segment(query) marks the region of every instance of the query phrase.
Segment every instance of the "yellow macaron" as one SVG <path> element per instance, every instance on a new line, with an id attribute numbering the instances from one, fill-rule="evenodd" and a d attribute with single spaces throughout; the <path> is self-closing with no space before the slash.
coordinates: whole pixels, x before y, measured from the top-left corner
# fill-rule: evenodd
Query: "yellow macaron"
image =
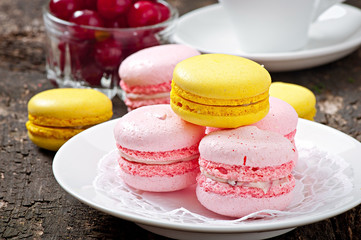
<path id="1" fill-rule="evenodd" d="M 30 140 L 41 148 L 56 151 L 68 140 L 73 136 L 79 133 L 89 127 L 108 120 L 113 116 L 112 107 L 112 102 L 106 95 L 98 91 L 91 89 L 59 88 L 43 91 L 33 96 L 28 103 L 28 119 L 26 126 Z"/>
<path id="2" fill-rule="evenodd" d="M 271 83 L 271 77 L 267 70 L 262 66 L 253 61 L 237 56 L 222 54 L 204 54 L 197 56 L 191 57 L 177 64 L 174 70 L 172 82 L 171 99 L 170 103 L 173 111 L 185 120 L 198 125 L 222 128 L 233 128 L 254 123 L 262 119 L 269 112 L 269 87 Z"/>
<path id="3" fill-rule="evenodd" d="M 314 116 L 316 115 L 316 98 L 312 91 L 302 86 L 295 84 L 280 82 L 275 82 L 271 84 L 269 92 L 271 96 L 278 98 L 286 102 L 292 106 L 297 112 L 299 117 L 310 120 L 314 120 Z"/>

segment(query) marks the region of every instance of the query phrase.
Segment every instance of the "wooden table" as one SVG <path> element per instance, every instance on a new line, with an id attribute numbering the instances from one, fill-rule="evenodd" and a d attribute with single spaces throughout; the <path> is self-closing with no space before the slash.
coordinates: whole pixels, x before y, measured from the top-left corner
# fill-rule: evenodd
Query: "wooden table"
<path id="1" fill-rule="evenodd" d="M 54 87 L 45 79 L 44 56 L 44 29 L 41 14 L 41 7 L 47 0 L 0 0 L 0 7 L 0 197 L 0 239 L 167 239 L 142 229 L 133 223 L 102 213 L 83 204 L 65 192 L 55 181 L 52 171 L 52 161 L 54 153 L 37 148 L 27 137 L 25 126 L 27 119 L 27 102 L 35 93 Z M 271 73 L 273 81 L 293 82 L 307 87 L 314 91 L 317 96 L 317 112 L 316 121 L 337 129 L 361 141 L 361 48 L 348 56 L 333 63 L 307 70 L 281 73 Z M 338 216 L 319 222 L 298 228 L 274 239 L 361 239 L 361 205 Z M 181 14 L 217 1 L 215 0 L 170 0 L 169 2 L 178 8 Z M 113 101 L 114 107 L 114 119 L 125 113 L 124 104 L 116 97 Z M 346 2 L 361 9 L 361 1 L 351 0 Z"/>

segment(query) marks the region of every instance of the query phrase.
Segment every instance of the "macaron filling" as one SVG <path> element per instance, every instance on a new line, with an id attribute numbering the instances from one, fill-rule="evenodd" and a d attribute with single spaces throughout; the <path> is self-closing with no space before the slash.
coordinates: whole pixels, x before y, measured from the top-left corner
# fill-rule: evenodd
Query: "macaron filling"
<path id="1" fill-rule="evenodd" d="M 49 138 L 62 139 L 67 140 L 89 127 L 90 126 L 78 127 L 51 127 L 43 126 L 35 124 L 30 121 L 26 121 L 26 127 L 29 132 L 33 135 Z"/>
<path id="2" fill-rule="evenodd" d="M 37 125 L 53 127 L 78 127 L 83 128 L 83 126 L 90 126 L 109 120 L 112 116 L 113 115 L 112 111 L 108 111 L 110 112 L 100 114 L 97 116 L 90 116 L 74 118 L 69 117 L 67 118 L 55 117 L 44 115 L 34 115 L 30 113 L 28 115 L 28 120 Z"/>
<path id="3" fill-rule="evenodd" d="M 183 110 L 181 111 L 191 112 L 203 115 L 222 116 L 241 116 L 245 114 L 261 112 L 262 111 L 267 110 L 264 116 L 268 111 L 269 107 L 269 103 L 268 98 L 263 98 L 256 102 L 252 102 L 246 103 L 242 105 L 208 105 L 203 103 L 199 103 L 183 98 L 180 96 L 171 93 L 171 100 L 172 107 L 179 108 Z"/>
<path id="4" fill-rule="evenodd" d="M 207 175 L 202 174 L 198 176 L 197 180 L 198 186 L 204 190 L 202 191 L 218 194 L 225 196 L 230 195 L 241 196 L 244 198 L 250 197 L 255 198 L 274 197 L 283 195 L 290 192 L 294 189 L 295 185 L 295 179 L 292 174 L 282 178 L 268 181 L 264 182 L 241 182 L 234 185 L 228 182 L 218 181 L 218 179 L 209 178 Z"/>
<path id="5" fill-rule="evenodd" d="M 191 92 L 184 90 L 173 81 L 172 84 L 172 93 L 176 95 L 185 100 L 189 101 L 203 105 L 218 106 L 224 106 L 231 107 L 236 106 L 234 107 L 241 106 L 248 106 L 256 104 L 265 100 L 268 100 L 269 96 L 268 90 L 260 94 L 254 96 L 238 98 L 212 98 L 195 94 Z"/>
<path id="6" fill-rule="evenodd" d="M 137 163 L 141 163 L 150 165 L 155 164 L 161 165 L 187 161 L 195 159 L 198 159 L 199 155 L 198 148 L 198 144 L 187 148 L 178 149 L 170 151 L 150 152 L 140 151 L 128 149 L 121 146 L 117 144 L 118 149 L 121 157 L 122 157 L 126 160 Z"/>

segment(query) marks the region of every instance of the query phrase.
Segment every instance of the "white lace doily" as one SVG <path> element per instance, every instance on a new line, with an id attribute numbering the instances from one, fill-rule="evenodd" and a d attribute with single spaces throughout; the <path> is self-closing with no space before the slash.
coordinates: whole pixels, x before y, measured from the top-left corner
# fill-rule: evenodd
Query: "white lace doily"
<path id="1" fill-rule="evenodd" d="M 119 176 L 119 167 L 117 161 L 117 150 L 113 150 L 101 159 L 98 165 L 98 171 L 97 176 L 93 183 L 96 190 L 117 201 L 116 211 L 130 212 L 146 218 L 163 220 L 169 222 L 193 224 L 238 224 L 250 221 L 270 221 L 275 218 L 280 219 L 312 213 L 321 209 L 330 202 L 335 202 L 338 206 L 342 206 L 347 200 L 344 196 L 352 191 L 353 185 L 353 172 L 351 167 L 344 159 L 321 150 L 309 143 L 297 143 L 297 147 L 299 152 L 299 159 L 297 165 L 294 170 L 294 175 L 296 179 L 295 195 L 290 205 L 283 211 L 265 210 L 253 213 L 241 218 L 237 219 L 228 218 L 211 212 L 201 206 L 196 197 L 195 192 L 195 185 L 180 191 L 165 193 L 154 193 L 137 190 L 126 185 Z"/>

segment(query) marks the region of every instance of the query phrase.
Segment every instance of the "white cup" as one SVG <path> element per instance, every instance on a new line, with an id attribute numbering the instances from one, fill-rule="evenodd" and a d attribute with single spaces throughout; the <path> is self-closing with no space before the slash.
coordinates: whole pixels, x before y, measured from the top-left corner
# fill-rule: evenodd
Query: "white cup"
<path id="1" fill-rule="evenodd" d="M 345 0 L 219 0 L 219 1 L 229 16 L 233 25 L 236 34 L 238 38 L 239 46 L 242 51 L 252 53 L 260 53 L 283 52 L 299 50 L 307 44 L 309 28 L 312 22 L 316 20 L 319 15 L 331 6 Z"/>

